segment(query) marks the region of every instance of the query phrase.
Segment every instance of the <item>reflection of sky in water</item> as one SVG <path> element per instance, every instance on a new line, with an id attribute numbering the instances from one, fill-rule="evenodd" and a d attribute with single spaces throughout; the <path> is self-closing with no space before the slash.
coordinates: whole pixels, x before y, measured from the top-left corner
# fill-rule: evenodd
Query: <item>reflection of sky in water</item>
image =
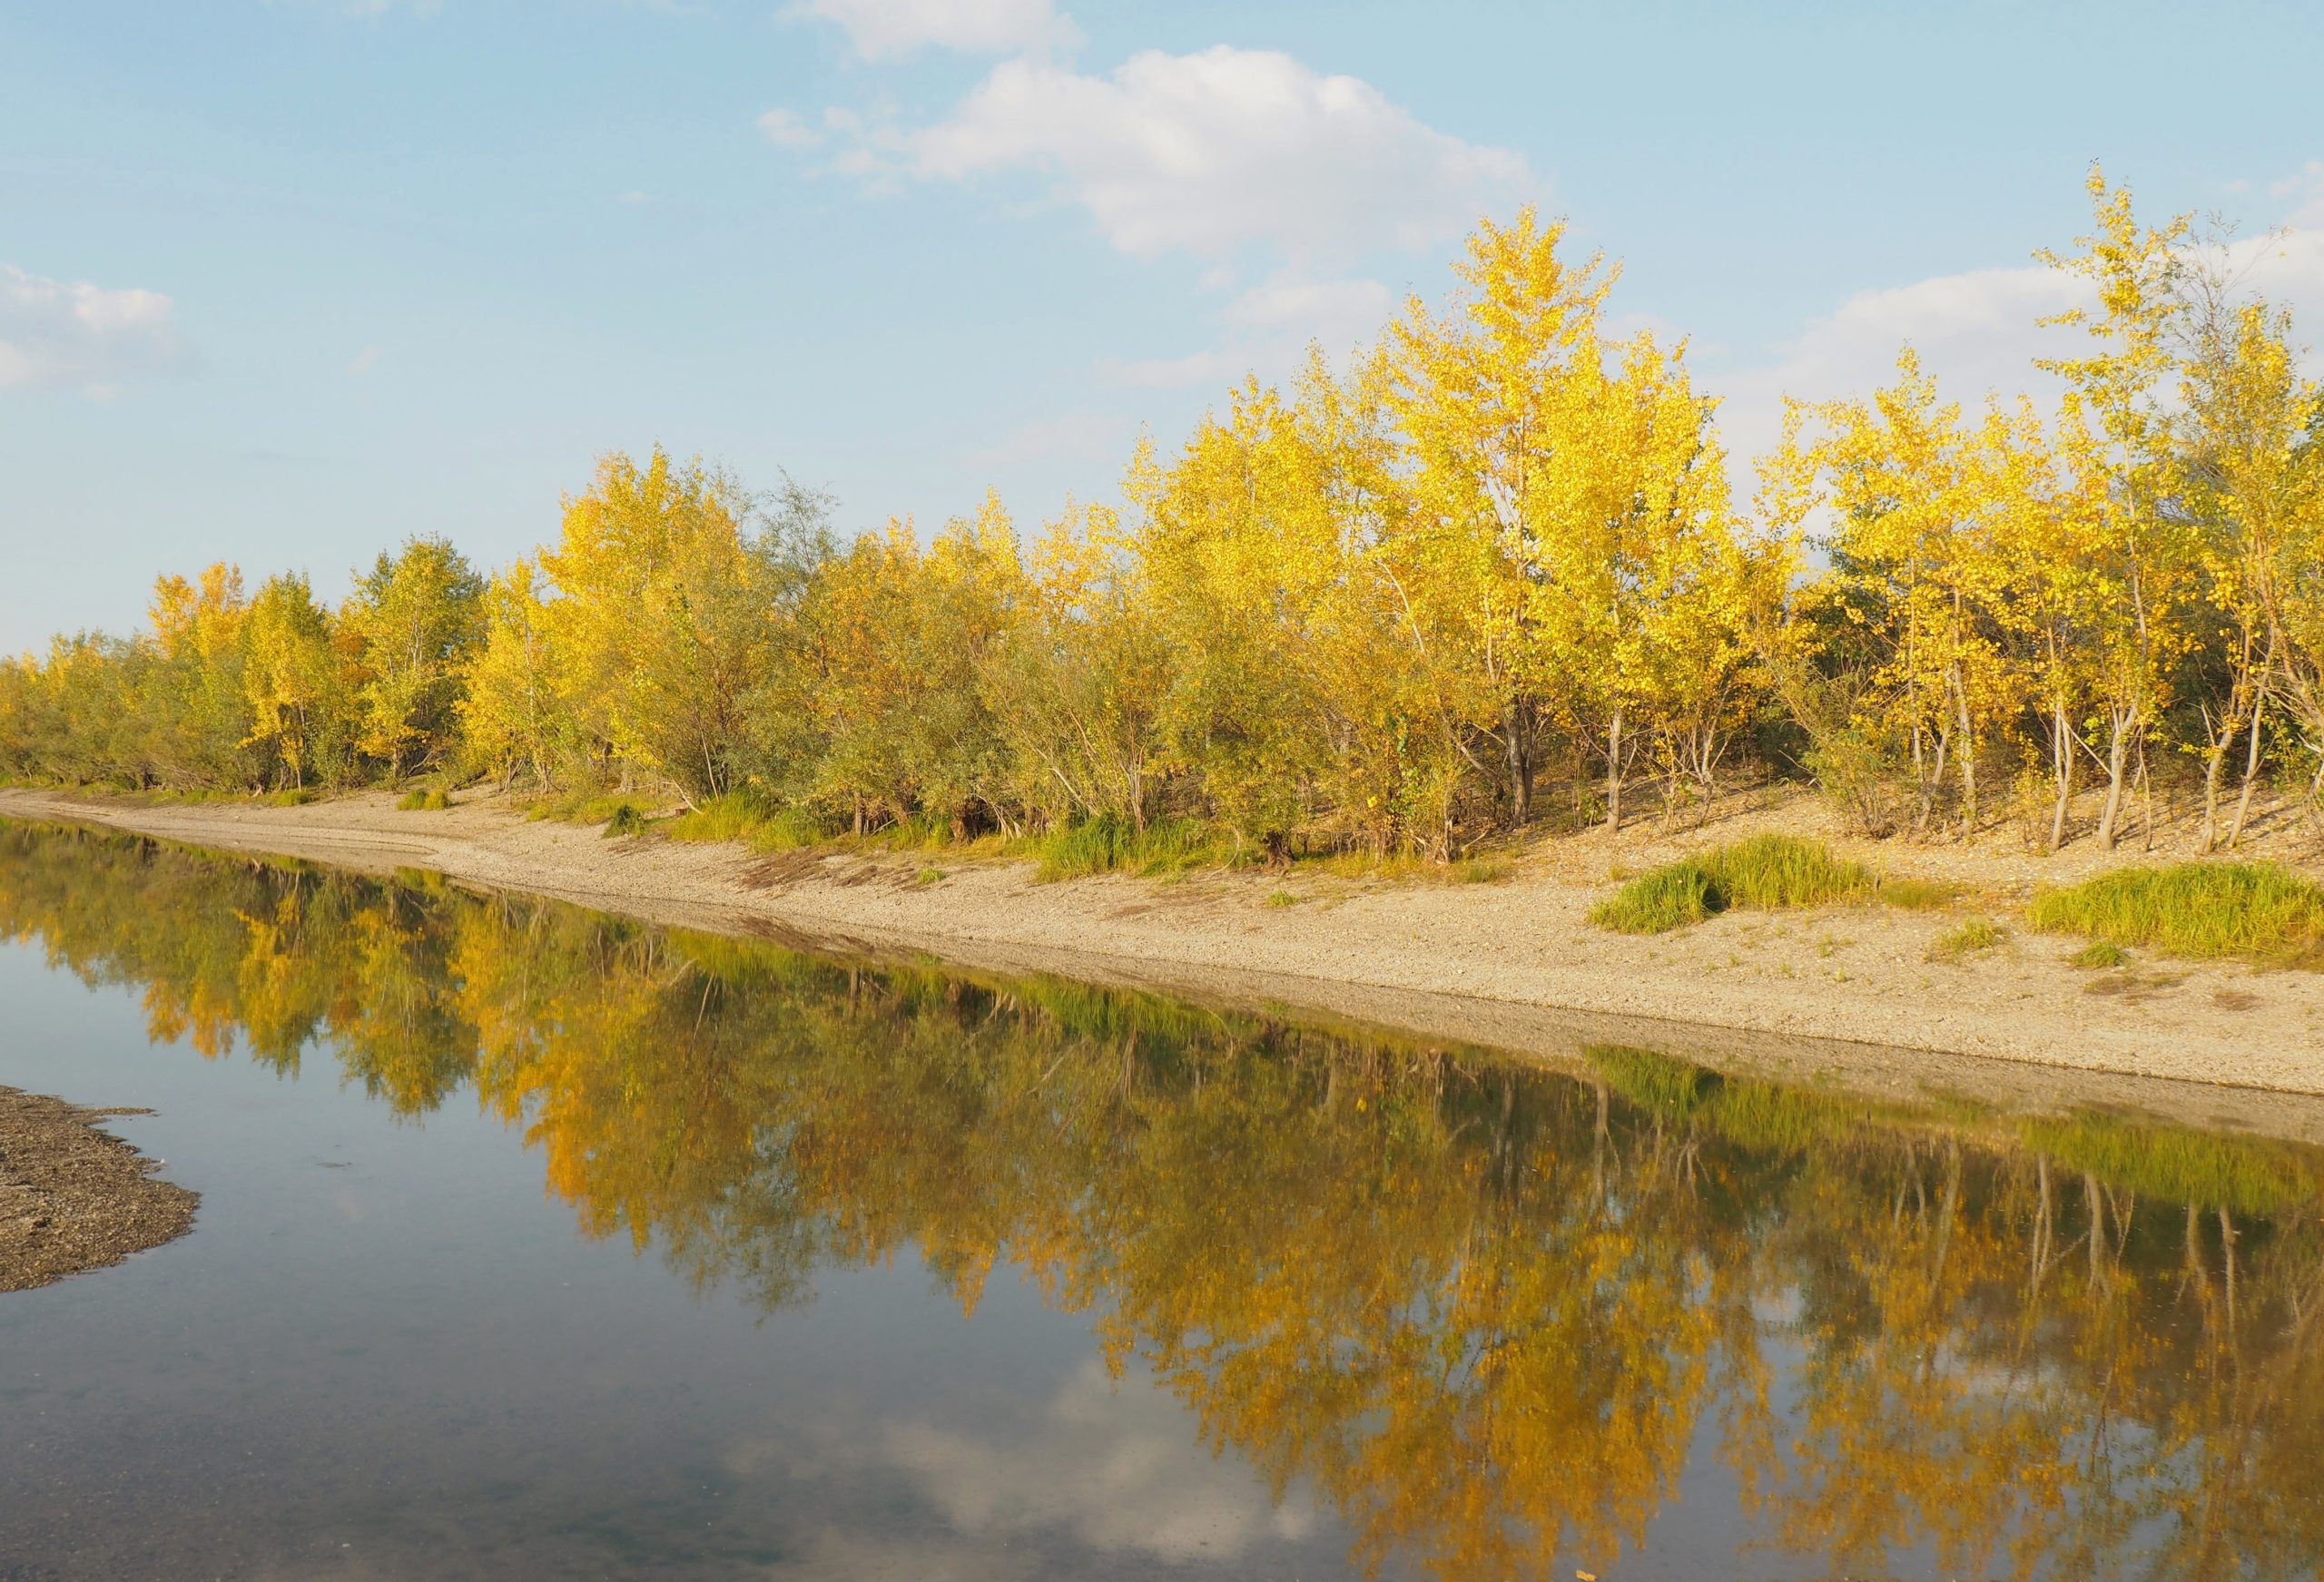
<path id="1" fill-rule="evenodd" d="M 1318 1577 L 1344 1571 L 1344 1539 L 1298 1488 L 1278 1506 L 1242 1458 L 1203 1447 L 1192 1415 L 1135 1365 L 1113 1381 L 1097 1358 L 1088 1316 L 1055 1312 L 1000 1269 L 969 1320 L 917 1264 L 822 1271 L 812 1302 L 762 1318 L 729 1294 L 695 1295 L 651 1256 L 575 1234 L 571 1208 L 543 1191 L 538 1156 L 460 1099 L 416 1124 L 333 1082 L 326 1061 L 288 1082 L 248 1063 L 147 1045 L 135 999 L 45 971 L 35 949 L 0 948 L 0 1082 L 91 1104 L 142 1103 L 161 1112 L 113 1124 L 204 1195 L 194 1234 L 125 1265 L 0 1301 L 0 1575 L 86 1577 L 529 1577 L 659 1566 L 684 1575 L 960 1579 L 1198 1572 Z"/>

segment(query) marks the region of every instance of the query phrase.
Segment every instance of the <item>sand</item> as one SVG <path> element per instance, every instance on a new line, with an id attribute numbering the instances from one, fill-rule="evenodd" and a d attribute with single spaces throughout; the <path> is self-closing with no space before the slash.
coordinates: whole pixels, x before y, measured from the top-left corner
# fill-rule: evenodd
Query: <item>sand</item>
<path id="1" fill-rule="evenodd" d="M 1822 805 L 1810 796 L 1747 798 L 1704 829 L 1549 837 L 1516 856 L 1503 881 L 1464 884 L 1335 878 L 1309 870 L 1212 872 L 1170 881 L 1108 878 L 1039 884 L 1029 864 L 922 854 L 753 853 L 739 846 L 603 836 L 597 828 L 528 820 L 506 799 L 469 791 L 447 811 L 403 811 L 376 792 L 295 806 L 172 802 L 0 790 L 0 816 L 83 821 L 211 847 L 277 853 L 372 870 L 426 868 L 463 882 L 541 893 L 656 921 L 778 937 L 844 952 L 923 952 L 974 968 L 1059 974 L 1248 1004 L 1269 1003 L 1546 1054 L 1613 1037 L 1814 1079 L 1841 1069 L 1860 1084 L 2127 1103 L 2193 1120 L 2324 1138 L 2324 1107 L 2265 1096 L 2324 1096 L 2324 974 L 2140 958 L 2130 969 L 2094 973 L 2068 963 L 2081 941 L 2033 935 L 2011 920 L 2036 882 L 2073 880 L 2110 860 L 2084 851 L 2043 859 L 2004 844 L 1915 846 L 1891 840 L 1859 849 L 1889 874 L 1951 879 L 1974 892 L 1949 910 L 1917 912 L 1869 904 L 1790 913 L 1729 913 L 1676 934 L 1641 938 L 1605 933 L 1586 919 L 1619 874 L 1684 850 L 1770 828 L 1832 837 Z M 1940 937 L 1975 914 L 2010 929 L 1999 948 L 1954 961 L 1932 953 Z"/>

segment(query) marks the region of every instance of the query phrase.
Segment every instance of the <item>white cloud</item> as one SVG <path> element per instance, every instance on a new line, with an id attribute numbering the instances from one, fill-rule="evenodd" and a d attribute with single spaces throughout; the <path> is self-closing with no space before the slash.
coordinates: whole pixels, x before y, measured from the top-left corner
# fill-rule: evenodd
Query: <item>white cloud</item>
<path id="1" fill-rule="evenodd" d="M 872 130 L 862 134 L 884 168 L 924 179 L 961 181 L 1026 174 L 1046 177 L 1056 199 L 1082 207 L 1118 250 L 1144 259 L 1178 251 L 1218 260 L 1257 243 L 1294 260 L 1356 256 L 1380 247 L 1423 250 L 1466 229 L 1482 213 L 1520 196 L 1531 182 L 1521 156 L 1429 129 L 1362 80 L 1316 73 L 1286 54 L 1220 46 L 1187 55 L 1144 51 L 1105 77 L 1019 59 L 998 65 L 942 123 L 914 131 Z"/>
<path id="2" fill-rule="evenodd" d="M 1704 388 L 1723 398 L 1719 427 L 1731 453 L 1744 464 L 1771 449 L 1780 436 L 1783 397 L 1813 400 L 1862 397 L 1893 379 L 1899 348 L 1910 343 L 1945 396 L 1974 410 L 1992 393 L 2008 400 L 2024 392 L 2047 407 L 2058 393 L 2057 380 L 2033 366 L 2036 359 L 2077 353 L 2083 342 L 2080 330 L 2038 325 L 2039 319 L 2094 300 L 2086 280 L 2032 264 L 1935 277 L 1899 287 L 1859 291 L 1809 325 L 1766 362 L 1721 376 L 1699 376 Z M 2243 289 L 2294 310 L 2296 329 L 2312 340 L 2324 319 L 2324 165 L 2312 165 L 2297 179 L 2273 183 L 2275 196 L 2299 198 L 2283 231 L 2236 240 L 2228 248 L 2227 267 Z"/>
<path id="3" fill-rule="evenodd" d="M 783 148 L 803 150 L 819 146 L 822 141 L 822 134 L 803 123 L 793 111 L 778 107 L 764 112 L 756 120 L 756 124 L 767 140 Z"/>
<path id="4" fill-rule="evenodd" d="M 191 360 L 174 325 L 174 305 L 167 295 L 141 289 L 107 289 L 87 282 L 62 282 L 0 264 L 0 388 L 77 387 L 93 395 L 108 395 L 126 379 L 180 369 Z"/>
<path id="5" fill-rule="evenodd" d="M 376 365 L 379 356 L 379 349 L 376 346 L 369 346 L 362 349 L 350 363 L 348 370 L 350 377 L 359 378 L 369 374 Z"/>
<path id="6" fill-rule="evenodd" d="M 1051 0 L 804 0 L 791 14 L 835 23 L 845 31 L 857 54 L 869 61 L 906 54 L 926 47 L 989 54 L 1072 48 L 1082 37 L 1069 17 L 1057 12 Z"/>
<path id="7" fill-rule="evenodd" d="M 1117 1390 L 1092 1359 L 1069 1381 L 1029 1434 L 1001 1439 L 913 1425 L 891 1430 L 882 1459 L 914 1476 L 958 1531 L 977 1538 L 1062 1528 L 1102 1553 L 1136 1551 L 1168 1561 L 1219 1563 L 1266 1542 L 1304 1538 L 1315 1525 L 1309 1510 L 1271 1501 L 1265 1481 L 1236 1458 L 1217 1458 L 1198 1442 L 1181 1407 L 1142 1377 Z"/>

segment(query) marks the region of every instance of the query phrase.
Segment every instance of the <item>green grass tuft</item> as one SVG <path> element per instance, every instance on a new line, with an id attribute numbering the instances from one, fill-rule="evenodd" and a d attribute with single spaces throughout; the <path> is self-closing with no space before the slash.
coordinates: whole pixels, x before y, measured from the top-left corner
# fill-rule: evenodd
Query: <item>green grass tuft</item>
<path id="1" fill-rule="evenodd" d="M 1930 960 L 1956 961 L 1995 948 L 2006 939 L 2006 931 L 1984 918 L 1973 918 L 1947 931 L 1932 943 L 1927 953 Z"/>
<path id="2" fill-rule="evenodd" d="M 582 790 L 535 801 L 527 812 L 529 820 L 552 820 L 583 824 L 602 824 L 616 817 L 625 807 L 641 820 L 656 810 L 655 801 L 642 794 Z"/>
<path id="3" fill-rule="evenodd" d="M 2028 911 L 2031 926 L 2046 932 L 2081 934 L 2118 948 L 2142 946 L 2189 958 L 2236 958 L 2279 966 L 2324 967 L 2324 888 L 2276 864 L 2241 862 L 2188 862 L 2163 868 L 2131 868 L 2110 872 L 2075 886 L 2038 894 Z"/>
<path id="4" fill-rule="evenodd" d="M 800 850 L 822 844 L 837 837 L 839 828 L 810 807 L 781 805 L 748 791 L 720 794 L 664 822 L 659 829 L 671 839 L 695 841 L 733 841 L 763 852 Z"/>
<path id="5" fill-rule="evenodd" d="M 605 838 L 615 838 L 634 836 L 643 832 L 646 827 L 646 817 L 636 805 L 625 802 L 616 807 L 606 820 L 603 831 Z"/>
<path id="6" fill-rule="evenodd" d="M 1923 910 L 1940 909 L 1960 898 L 1962 887 L 1947 881 L 1910 879 L 1882 878 L 1877 884 L 1878 899 L 1886 904 L 1905 909 Z"/>
<path id="7" fill-rule="evenodd" d="M 2117 945 L 2108 940 L 2096 940 L 2085 947 L 2069 958 L 2071 965 L 2085 968 L 2111 968 L 2124 966 L 2130 959 L 2129 953 Z"/>
<path id="8" fill-rule="evenodd" d="M 1658 868 L 1630 880 L 1613 896 L 1592 909 L 1591 920 L 1605 929 L 1631 933 L 1659 933 L 1698 922 L 1712 914 L 1736 909 L 1769 909 L 1811 906 L 1860 899 L 1875 892 L 1878 882 L 1864 865 L 1834 856 L 1822 843 L 1782 835 L 1761 835 Z"/>
<path id="9" fill-rule="evenodd" d="M 445 791 L 439 788 L 416 788 L 403 795 L 395 805 L 399 811 L 443 811 L 448 809 L 450 802 Z"/>
<path id="10" fill-rule="evenodd" d="M 1147 876 L 1179 872 L 1192 868 L 1232 865 L 1237 854 L 1213 827 L 1187 819 L 1157 820 L 1140 831 L 1121 820 L 1101 819 L 1077 822 L 1033 840 L 1038 879 L 1044 882 L 1111 872 L 1122 872 Z"/>

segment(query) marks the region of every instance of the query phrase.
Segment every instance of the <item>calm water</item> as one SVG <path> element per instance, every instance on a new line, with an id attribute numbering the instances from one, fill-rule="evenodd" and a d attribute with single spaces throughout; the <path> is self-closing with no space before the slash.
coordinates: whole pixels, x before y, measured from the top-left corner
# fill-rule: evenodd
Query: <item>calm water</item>
<path id="1" fill-rule="evenodd" d="M 0 1300 L 0 1578 L 97 1577 L 2315 1577 L 2324 1558 L 2324 1168 L 2312 1153 L 2107 1119 L 2020 1120 L 1936 1102 L 1915 1113 L 1714 1076 L 1640 1049 L 1596 1049 L 1585 1081 L 1467 1052 L 1360 1039 L 1054 984 L 859 969 L 758 944 L 650 929 L 570 909 L 0 824 L 0 1083 L 159 1113 L 115 1124 L 204 1199 L 192 1235 L 123 1266 Z"/>

